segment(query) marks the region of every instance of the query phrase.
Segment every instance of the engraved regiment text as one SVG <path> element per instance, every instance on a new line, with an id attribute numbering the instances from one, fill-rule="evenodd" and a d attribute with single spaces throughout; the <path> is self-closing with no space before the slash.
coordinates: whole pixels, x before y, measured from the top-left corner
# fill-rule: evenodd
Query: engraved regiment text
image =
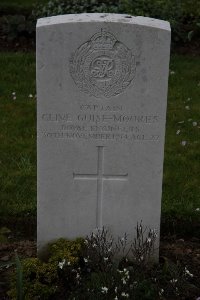
<path id="1" fill-rule="evenodd" d="M 88 104 L 80 105 L 80 106 L 76 113 L 65 112 L 61 113 L 43 113 L 41 117 L 43 124 L 42 136 L 49 139 L 69 139 L 74 140 L 78 139 L 95 140 L 106 140 L 123 142 L 146 141 L 156 142 L 159 141 L 159 134 L 157 131 L 159 120 L 159 115 L 139 115 L 129 114 L 124 110 L 122 106 L 113 106 L 115 107 Z"/>

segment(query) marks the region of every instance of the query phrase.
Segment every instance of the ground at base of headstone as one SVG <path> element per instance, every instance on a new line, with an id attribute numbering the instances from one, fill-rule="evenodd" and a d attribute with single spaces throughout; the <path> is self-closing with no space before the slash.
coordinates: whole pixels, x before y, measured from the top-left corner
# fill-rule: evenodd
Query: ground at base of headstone
<path id="1" fill-rule="evenodd" d="M 199 299 L 200 295 L 200 282 L 199 278 L 200 270 L 200 239 L 194 238 L 185 240 L 174 236 L 161 237 L 159 265 L 151 266 L 143 263 L 135 265 L 126 260 L 115 266 L 110 267 L 109 261 L 110 257 L 102 257 L 103 262 L 97 266 L 94 258 L 92 264 L 88 258 L 89 254 L 84 253 L 82 259 L 76 260 L 80 254 L 79 241 L 71 242 L 64 240 L 60 240 L 52 246 L 54 254 L 48 259 L 49 263 L 45 262 L 40 262 L 36 258 L 36 241 L 23 240 L 17 241 L 6 241 L 0 244 L 0 299 L 5 300 L 16 299 L 12 291 L 10 298 L 7 293 L 10 288 L 11 278 L 17 274 L 12 274 L 15 269 L 15 262 L 16 250 L 24 269 L 23 279 L 26 280 L 32 271 L 32 277 L 27 284 L 24 282 L 24 290 L 31 286 L 37 285 L 34 275 L 35 266 L 38 270 L 37 276 L 41 276 L 40 281 L 40 288 L 42 288 L 44 293 L 41 299 L 74 299 L 134 299 L 138 300 L 147 299 L 154 300 L 158 299 L 181 300 L 186 300 Z M 32 289 L 33 295 L 22 299 L 37 299 L 37 291 Z M 63 253 L 60 247 L 62 243 L 65 250 L 65 259 L 61 259 Z M 94 239 L 89 239 L 90 246 L 94 245 Z M 50 274 L 53 269 L 52 274 L 48 277 L 43 273 Z M 55 264 L 55 257 L 60 262 Z M 68 289 L 64 289 L 64 285 L 68 287 Z M 58 285 L 58 278 L 60 281 Z"/>

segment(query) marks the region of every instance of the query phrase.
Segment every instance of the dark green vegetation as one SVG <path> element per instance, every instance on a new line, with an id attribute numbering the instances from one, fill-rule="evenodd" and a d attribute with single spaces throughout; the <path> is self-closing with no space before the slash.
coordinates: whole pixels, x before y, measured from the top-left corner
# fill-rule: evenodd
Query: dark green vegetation
<path id="1" fill-rule="evenodd" d="M 48 2 L 48 0 L 38 0 L 40 1 L 34 0 L 1 0 L 0 5 L 0 15 L 3 14 L 11 14 L 20 13 L 18 14 L 25 13 L 31 13 L 32 10 L 39 1 L 40 5 L 42 3 L 44 4 Z"/>
<path id="2" fill-rule="evenodd" d="M 23 260 L 22 265 L 17 255 L 16 260 L 16 274 L 14 274 L 11 285 L 11 289 L 9 292 L 10 299 L 30 300 L 39 298 L 44 300 L 46 299 L 50 299 L 50 296 L 57 294 L 62 294 L 63 287 L 63 283 L 67 278 L 62 278 L 62 267 L 59 271 L 59 263 L 64 266 L 66 261 L 66 265 L 70 264 L 69 265 L 71 270 L 74 268 L 78 267 L 79 259 L 81 250 L 84 244 L 84 239 L 77 239 L 74 241 L 70 241 L 63 239 L 61 239 L 54 243 L 48 246 L 48 250 L 45 251 L 47 256 L 45 262 L 40 260 L 37 258 L 31 258 Z M 68 278 L 67 287 L 69 290 L 69 283 L 73 278 L 73 274 L 70 274 L 72 278 Z M 23 278 L 19 284 L 19 277 Z M 73 285 L 73 282 L 70 283 Z M 21 295 L 21 298 L 18 296 Z"/>
<path id="3" fill-rule="evenodd" d="M 13 1 L 2 0 L 0 4 L 0 23 L 3 35 L 6 35 L 8 40 L 12 39 L 16 40 L 22 37 L 34 39 L 36 19 L 41 17 L 65 14 L 88 12 L 86 13 L 93 13 L 97 12 L 102 13 L 120 13 L 134 15 L 132 16 L 138 15 L 166 20 L 171 23 L 172 31 L 172 38 L 173 44 L 191 45 L 191 39 L 193 44 L 197 47 L 200 35 L 200 2 L 197 0 L 186 0 L 182 1 L 178 0 L 99 0 L 44 0 L 40 1 L 34 0 L 11 0 Z"/>
<path id="4" fill-rule="evenodd" d="M 1 225 L 15 224 L 16 221 L 24 222 L 29 224 L 31 219 L 36 216 L 36 110 L 35 87 L 35 54 L 9 53 L 11 54 L 0 53 L 0 83 L 0 163 L 0 219 Z M 199 181 L 200 159 L 200 109 L 199 105 L 200 93 L 200 57 L 179 56 L 177 55 L 172 57 L 170 66 L 171 72 L 169 83 L 169 89 L 165 154 L 162 211 L 162 220 L 164 224 L 167 219 L 171 225 L 173 220 L 177 220 L 186 222 L 188 231 L 193 229 L 188 224 L 190 221 L 194 223 L 199 220 L 200 212 L 200 188 Z M 186 146 L 181 144 L 186 140 Z M 17 94 L 12 95 L 13 91 Z M 176 133 L 180 130 L 179 134 Z"/>

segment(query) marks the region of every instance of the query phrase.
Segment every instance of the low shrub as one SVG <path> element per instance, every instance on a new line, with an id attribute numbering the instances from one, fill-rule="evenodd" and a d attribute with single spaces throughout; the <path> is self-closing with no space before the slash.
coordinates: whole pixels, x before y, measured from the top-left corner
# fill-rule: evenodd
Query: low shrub
<path id="1" fill-rule="evenodd" d="M 6 15 L 0 19 L 0 23 L 2 28 L 2 34 L 7 37 L 7 40 L 10 41 L 16 40 L 22 37 L 30 38 L 34 38 L 35 34 L 35 20 L 32 16 L 18 15 Z"/>
<path id="2" fill-rule="evenodd" d="M 170 22 L 172 30 L 172 39 L 173 43 L 184 43 L 189 41 L 188 37 L 188 33 L 195 30 L 197 22 L 200 22 L 200 5 L 196 0 L 192 0 L 192 6 L 189 0 L 184 1 L 176 0 L 106 0 L 59 0 L 51 0 L 45 5 L 38 5 L 34 11 L 35 18 L 44 17 L 62 14 L 89 13 L 118 13 L 149 17 L 165 20 Z"/>
<path id="3" fill-rule="evenodd" d="M 38 258 L 30 258 L 22 260 L 23 284 L 23 288 L 24 300 L 36 299 L 40 298 L 45 300 L 50 298 L 52 295 L 56 295 L 58 288 L 62 283 L 60 271 L 65 264 L 71 267 L 75 267 L 79 263 L 80 251 L 83 244 L 83 239 L 77 239 L 74 241 L 69 241 L 64 239 L 60 239 L 55 242 L 48 245 L 47 250 L 47 254 L 48 258 L 46 262 L 42 261 Z M 12 281 L 11 288 L 8 294 L 11 299 L 18 299 L 18 292 L 16 282 L 17 275 L 16 272 L 12 276 Z"/>
<path id="4" fill-rule="evenodd" d="M 55 294 L 57 288 L 58 282 L 57 265 L 52 263 L 45 263 L 41 261 L 37 258 L 29 258 L 22 261 L 23 277 L 23 292 L 25 300 L 35 299 L 35 297 L 41 296 L 41 299 L 49 299 L 50 296 Z M 16 289 L 15 276 L 13 281 L 11 289 L 8 293 L 10 299 L 18 299 L 18 292 L 20 288 Z"/>
<path id="5" fill-rule="evenodd" d="M 40 5 L 36 6 L 36 8 L 33 13 L 36 17 L 36 18 L 41 17 L 45 17 L 55 15 L 66 14 L 87 13 L 102 13 L 106 12 L 111 13 L 117 13 L 119 8 L 119 0 L 51 0 L 45 5 Z"/>
<path id="6" fill-rule="evenodd" d="M 172 40 L 173 44 L 183 44 L 191 42 L 191 38 L 192 36 L 192 41 L 199 40 L 198 28 L 200 21 L 200 4 L 195 0 L 187 1 L 173 0 L 98 0 L 51 0 L 45 4 L 37 4 L 33 10 L 28 16 L 24 14 L 8 15 L 1 18 L 0 22 L 3 28 L 2 32 L 6 35 L 8 40 L 18 39 L 22 36 L 34 38 L 35 32 L 36 21 L 38 18 L 64 14 L 89 13 L 119 13 L 156 18 L 169 21 L 172 29 Z"/>
<path id="7" fill-rule="evenodd" d="M 42 261 L 37 258 L 31 258 L 23 260 L 21 264 L 17 263 L 18 267 L 18 274 L 21 269 L 23 274 L 13 275 L 14 276 L 9 294 L 10 299 L 30 300 L 31 299 L 57 300 L 72 299 L 90 300 L 97 299 L 127 299 L 140 300 L 173 299 L 187 299 L 188 296 L 192 298 L 198 294 L 198 288 L 192 290 L 194 276 L 187 268 L 179 263 L 174 264 L 163 258 L 160 264 L 155 264 L 153 258 L 155 248 L 156 233 L 152 230 L 148 230 L 141 225 L 143 224 L 138 224 L 136 230 L 136 235 L 132 241 L 125 236 L 121 237 L 115 242 L 113 238 L 105 228 L 98 230 L 85 240 L 79 239 L 72 241 L 61 239 L 49 245 L 47 261 Z M 19 279 L 17 288 L 16 281 L 18 277 L 24 283 L 19 286 Z"/>

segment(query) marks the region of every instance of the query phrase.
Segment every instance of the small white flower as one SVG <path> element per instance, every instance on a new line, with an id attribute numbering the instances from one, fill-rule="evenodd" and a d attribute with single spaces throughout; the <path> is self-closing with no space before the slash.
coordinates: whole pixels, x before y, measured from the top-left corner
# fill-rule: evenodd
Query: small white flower
<path id="1" fill-rule="evenodd" d="M 102 293 L 106 294 L 108 292 L 108 288 L 106 287 L 102 287 L 101 290 Z"/>
<path id="2" fill-rule="evenodd" d="M 155 229 L 153 229 L 153 237 L 157 238 L 158 236 L 157 230 Z"/>
<path id="3" fill-rule="evenodd" d="M 86 258 L 84 258 L 84 262 L 87 263 L 88 261 L 88 259 Z"/>
<path id="4" fill-rule="evenodd" d="M 163 292 L 164 294 L 164 289 L 161 289 L 159 292 L 159 296 L 162 296 Z"/>
<path id="5" fill-rule="evenodd" d="M 107 261 L 108 259 L 108 257 L 104 257 L 104 261 Z"/>
<path id="6" fill-rule="evenodd" d="M 176 134 L 179 135 L 181 131 L 180 129 L 178 130 L 177 130 Z"/>
<path id="7" fill-rule="evenodd" d="M 187 101 L 190 101 L 191 100 L 190 96 L 188 99 L 187 97 Z"/>
<path id="8" fill-rule="evenodd" d="M 117 293 L 117 287 L 115 287 L 115 293 Z"/>
<path id="9" fill-rule="evenodd" d="M 177 281 L 177 279 L 173 279 L 169 281 L 172 283 L 176 283 Z"/>
<path id="10" fill-rule="evenodd" d="M 13 96 L 13 100 L 16 100 L 16 96 Z"/>
<path id="11" fill-rule="evenodd" d="M 196 208 L 195 211 L 200 211 L 200 208 Z"/>
<path id="12" fill-rule="evenodd" d="M 76 279 L 79 279 L 80 278 L 80 274 L 78 273 L 77 272 Z"/>
<path id="13" fill-rule="evenodd" d="M 118 299 L 117 295 L 114 299 L 114 300 L 118 300 Z"/>
<path id="14" fill-rule="evenodd" d="M 69 262 L 68 260 L 67 265 L 70 266 L 71 264 L 70 260 Z"/>
<path id="15" fill-rule="evenodd" d="M 187 142 L 185 141 L 181 141 L 181 145 L 184 146 L 185 146 Z"/>
<path id="16" fill-rule="evenodd" d="M 191 276 L 189 277 L 193 277 L 193 274 L 189 272 L 189 271 L 185 266 L 185 274 Z"/>
<path id="17" fill-rule="evenodd" d="M 16 92 L 12 92 L 12 95 L 15 96 L 16 94 Z"/>
<path id="18" fill-rule="evenodd" d="M 87 246 L 88 244 L 88 240 L 85 240 L 84 242 Z"/>
<path id="19" fill-rule="evenodd" d="M 33 95 L 31 94 L 30 93 L 28 97 L 30 98 L 33 98 Z"/>
<path id="20" fill-rule="evenodd" d="M 192 120 L 192 118 L 190 118 L 189 117 L 188 122 L 191 122 Z"/>
<path id="21" fill-rule="evenodd" d="M 182 124 L 184 123 L 184 121 L 180 121 L 177 123 Z"/>
<path id="22" fill-rule="evenodd" d="M 170 73 L 170 75 L 174 75 L 175 73 L 175 71 L 171 70 Z"/>
<path id="23" fill-rule="evenodd" d="M 66 260 L 64 258 L 60 263 L 59 261 L 58 267 L 61 269 L 63 269 L 63 267 L 65 264 Z"/>
<path id="24" fill-rule="evenodd" d="M 193 124 L 193 126 L 197 126 L 197 122 L 195 121 L 191 124 Z"/>
<path id="25" fill-rule="evenodd" d="M 122 292 L 121 295 L 123 297 L 129 298 L 129 294 L 124 292 Z"/>
<path id="26" fill-rule="evenodd" d="M 151 238 L 147 238 L 147 243 L 150 243 L 151 242 Z"/>
<path id="27" fill-rule="evenodd" d="M 123 271 L 120 271 L 118 270 L 119 273 L 123 273 L 123 277 L 121 279 L 123 282 L 123 284 L 126 284 L 126 281 L 130 278 L 129 273 L 129 269 L 128 271 L 125 267 Z"/>
<path id="28" fill-rule="evenodd" d="M 189 106 L 185 106 L 186 111 L 187 110 L 190 110 L 190 107 Z"/>
<path id="29" fill-rule="evenodd" d="M 124 277 L 121 279 L 123 284 L 125 285 L 126 283 L 126 279 Z"/>
<path id="30" fill-rule="evenodd" d="M 93 246 L 94 248 L 98 246 L 94 243 L 92 246 Z"/>

